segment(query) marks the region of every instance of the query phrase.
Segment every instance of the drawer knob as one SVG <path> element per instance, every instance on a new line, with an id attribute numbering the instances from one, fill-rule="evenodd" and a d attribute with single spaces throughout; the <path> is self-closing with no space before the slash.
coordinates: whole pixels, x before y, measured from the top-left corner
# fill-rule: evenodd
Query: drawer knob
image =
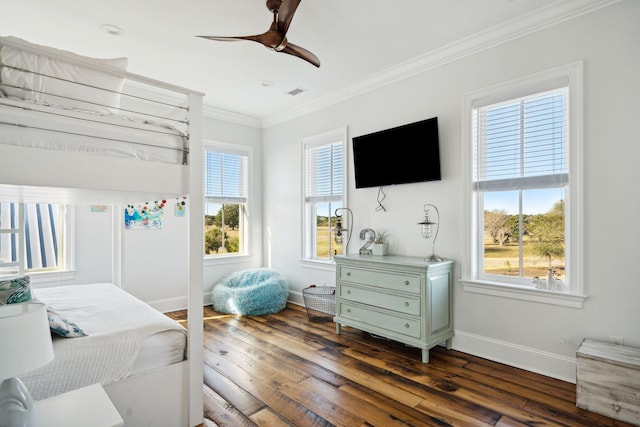
<path id="1" fill-rule="evenodd" d="M 351 310 L 348 308 L 346 310 L 347 313 L 350 313 Z"/>
<path id="2" fill-rule="evenodd" d="M 349 272 L 347 272 L 346 275 L 349 276 L 352 274 Z"/>
<path id="3" fill-rule="evenodd" d="M 408 285 L 411 283 L 407 280 L 406 279 L 404 283 L 406 284 L 404 285 Z"/>
<path id="4" fill-rule="evenodd" d="M 347 290 L 347 294 L 351 294 L 351 291 L 349 290 Z"/>
<path id="5" fill-rule="evenodd" d="M 407 322 L 405 325 L 405 328 L 409 328 L 410 326 Z"/>
<path id="6" fill-rule="evenodd" d="M 407 303 L 406 301 L 404 305 L 407 307 L 409 306 L 409 302 L 407 300 Z"/>

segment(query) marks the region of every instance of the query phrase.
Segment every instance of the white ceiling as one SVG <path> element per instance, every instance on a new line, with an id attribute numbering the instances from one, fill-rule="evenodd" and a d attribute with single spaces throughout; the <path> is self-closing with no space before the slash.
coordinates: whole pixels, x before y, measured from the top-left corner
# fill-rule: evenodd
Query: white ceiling
<path id="1" fill-rule="evenodd" d="M 263 0 L 107 0 L 10 0 L 3 5 L 1 35 L 12 36 L 89 56 L 105 58 L 125 56 L 129 58 L 128 71 L 203 92 L 206 105 L 258 119 L 263 123 L 281 116 L 355 93 L 456 56 L 463 52 L 484 47 L 614 2 L 608 0 L 302 0 L 287 34 L 289 41 L 313 52 L 322 60 L 319 68 L 290 55 L 271 51 L 252 41 L 220 42 L 194 37 L 198 35 L 236 36 L 262 33 L 268 29 L 272 18 Z M 123 28 L 121 36 L 112 36 L 100 30 L 100 24 L 112 24 Z M 298 87 L 306 90 L 294 97 L 286 93 Z M 273 82 L 271 86 L 262 86 L 265 81 Z"/>

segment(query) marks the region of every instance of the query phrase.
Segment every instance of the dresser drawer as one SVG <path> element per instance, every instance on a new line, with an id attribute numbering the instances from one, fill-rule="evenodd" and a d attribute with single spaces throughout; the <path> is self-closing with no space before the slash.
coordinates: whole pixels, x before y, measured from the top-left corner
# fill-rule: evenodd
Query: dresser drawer
<path id="1" fill-rule="evenodd" d="M 356 267 L 349 265 L 340 265 L 338 271 L 338 275 L 337 279 L 354 283 L 363 284 L 380 287 L 392 290 L 399 290 L 419 294 L 421 286 L 421 278 L 420 274 L 413 274 L 402 272 L 396 272 L 388 270 L 384 271 L 373 269 L 365 269 Z"/>
<path id="2" fill-rule="evenodd" d="M 417 316 L 421 316 L 421 306 L 419 296 L 410 296 L 396 295 L 384 293 L 370 289 L 345 284 L 340 287 L 340 297 L 346 300 L 354 301 L 411 315 Z"/>
<path id="3" fill-rule="evenodd" d="M 394 314 L 381 311 L 373 310 L 364 306 L 353 304 L 346 302 L 340 302 L 338 309 L 338 315 L 347 319 L 351 319 L 374 326 L 379 329 L 384 329 L 396 334 L 400 334 L 415 338 L 421 338 L 421 324 L 419 319 L 414 319 L 404 318 Z"/>

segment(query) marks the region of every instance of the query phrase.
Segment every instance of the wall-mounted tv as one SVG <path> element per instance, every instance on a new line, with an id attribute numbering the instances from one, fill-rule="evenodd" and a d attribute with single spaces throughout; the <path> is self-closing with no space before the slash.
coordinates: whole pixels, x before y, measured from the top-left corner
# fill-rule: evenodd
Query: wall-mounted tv
<path id="1" fill-rule="evenodd" d="M 439 152 L 439 138 L 437 116 L 428 119 L 352 138 L 355 179 L 355 188 L 362 188 L 440 180 L 441 176 Z"/>

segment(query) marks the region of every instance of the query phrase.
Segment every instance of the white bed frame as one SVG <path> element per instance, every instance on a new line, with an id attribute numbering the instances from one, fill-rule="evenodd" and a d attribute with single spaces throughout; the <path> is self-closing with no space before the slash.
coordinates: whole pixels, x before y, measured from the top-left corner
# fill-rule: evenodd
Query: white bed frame
<path id="1" fill-rule="evenodd" d="M 193 426 L 203 422 L 196 420 L 190 424 L 187 418 L 189 411 L 189 402 L 187 389 L 189 374 L 189 363 L 186 361 L 163 368 L 133 376 L 121 381 L 103 386 L 106 392 L 124 420 L 126 426 Z M 200 406 L 199 417 L 203 418 L 203 408 Z M 199 390 L 202 395 L 202 387 L 200 386 Z"/>
<path id="2" fill-rule="evenodd" d="M 202 252 L 203 220 L 202 179 L 202 93 L 134 74 L 107 68 L 102 69 L 92 64 L 92 68 L 126 78 L 125 88 L 161 93 L 164 98 L 169 93 L 187 103 L 189 123 L 189 146 L 188 165 L 181 165 L 102 156 L 75 152 L 64 152 L 0 144 L 0 195 L 21 202 L 109 203 L 125 205 L 132 200 L 140 200 L 189 196 L 189 238 L 188 319 L 189 329 L 187 360 L 161 369 L 133 376 L 117 383 L 106 385 L 105 389 L 126 423 L 131 426 L 192 427 L 203 423 L 203 357 L 202 353 L 203 331 L 200 326 L 203 322 L 203 275 Z M 40 52 L 36 53 L 46 56 L 70 61 L 66 56 L 56 57 L 47 51 Z"/>

